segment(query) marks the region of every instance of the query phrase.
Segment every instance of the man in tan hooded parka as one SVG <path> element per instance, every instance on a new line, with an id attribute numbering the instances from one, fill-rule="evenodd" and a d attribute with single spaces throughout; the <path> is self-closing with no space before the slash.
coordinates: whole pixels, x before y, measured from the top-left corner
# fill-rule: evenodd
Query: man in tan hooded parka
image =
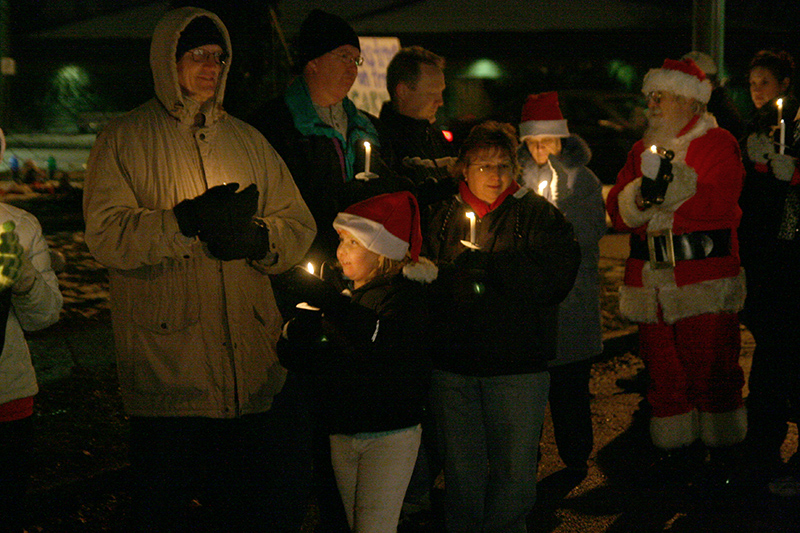
<path id="1" fill-rule="evenodd" d="M 110 270 L 111 306 L 121 392 L 131 423 L 131 464 L 135 479 L 133 516 L 139 530 L 169 531 L 185 529 L 185 506 L 200 483 L 210 489 L 209 505 L 220 529 L 270 531 L 298 530 L 287 522 L 302 520 L 305 488 L 298 482 L 292 491 L 292 454 L 305 445 L 295 426 L 294 387 L 277 360 L 275 347 L 282 323 L 267 275 L 286 271 L 303 257 L 315 236 L 316 226 L 284 163 L 261 133 L 225 112 L 222 105 L 231 54 L 229 34 L 219 18 L 208 11 L 187 7 L 168 12 L 154 30 L 150 54 L 156 97 L 108 125 L 99 136 L 90 155 L 84 193 L 86 243 L 95 257 Z"/>

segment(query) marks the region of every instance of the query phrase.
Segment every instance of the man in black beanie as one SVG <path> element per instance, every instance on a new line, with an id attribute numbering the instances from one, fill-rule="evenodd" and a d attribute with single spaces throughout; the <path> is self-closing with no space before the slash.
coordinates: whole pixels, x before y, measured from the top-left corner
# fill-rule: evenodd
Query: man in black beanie
<path id="1" fill-rule="evenodd" d="M 300 75 L 291 83 L 283 96 L 269 102 L 251 116 L 250 121 L 270 142 L 284 159 L 317 223 L 318 233 L 306 260 L 316 264 L 334 260 L 339 237 L 331 226 L 336 214 L 356 202 L 375 195 L 399 190 L 397 177 L 383 164 L 375 118 L 357 109 L 347 95 L 356 79 L 359 66 L 363 63 L 358 36 L 348 23 L 338 16 L 315 9 L 305 19 L 295 40 L 296 67 Z M 367 166 L 365 142 L 370 142 L 370 162 Z M 366 165 L 370 170 L 373 179 L 363 180 Z"/>
<path id="2" fill-rule="evenodd" d="M 270 142 L 286 163 L 304 199 L 315 219 L 318 231 L 317 236 L 303 264 L 310 262 L 318 266 L 325 262 L 335 262 L 339 237 L 332 225 L 336 214 L 358 201 L 383 193 L 400 190 L 398 179 L 382 161 L 376 118 L 358 110 L 347 96 L 358 74 L 358 67 L 363 63 L 358 36 L 349 24 L 338 16 L 315 9 L 305 19 L 294 42 L 298 76 L 290 85 L 283 96 L 269 102 L 252 115 L 250 121 Z M 318 421 L 315 442 L 315 477 L 320 515 L 320 531 L 349 531 L 330 463 L 328 437 L 322 423 Z M 288 304 L 281 308 L 285 320 L 291 318 L 296 311 L 292 305 Z M 281 288 L 278 280 L 273 286 L 280 301 Z M 368 165 L 372 179 L 362 180 Z M 368 164 L 365 142 L 371 143 Z"/>
<path id="3" fill-rule="evenodd" d="M 218 45 L 222 50 L 222 54 L 227 57 L 226 45 L 224 37 L 214 22 L 209 17 L 198 17 L 191 21 L 181 33 L 176 46 L 175 60 L 179 62 L 185 53 L 194 49 L 199 48 L 205 45 Z"/>

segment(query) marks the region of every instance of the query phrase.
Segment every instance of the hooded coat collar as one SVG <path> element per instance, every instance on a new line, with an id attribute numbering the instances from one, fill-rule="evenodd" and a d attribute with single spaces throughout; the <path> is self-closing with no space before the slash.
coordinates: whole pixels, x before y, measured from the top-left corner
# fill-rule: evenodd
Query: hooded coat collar
<path id="1" fill-rule="evenodd" d="M 214 13 L 194 7 L 185 7 L 169 11 L 155 27 L 150 49 L 150 63 L 153 76 L 156 96 L 166 110 L 183 124 L 192 125 L 197 112 L 202 111 L 206 116 L 205 124 L 208 125 L 221 119 L 226 114 L 222 106 L 232 53 L 232 49 L 229 34 L 223 23 Z M 228 58 L 220 73 L 216 95 L 202 106 L 183 95 L 178 81 L 177 66 L 175 58 L 178 41 L 182 32 L 191 21 L 204 15 L 215 23 L 223 37 Z"/>

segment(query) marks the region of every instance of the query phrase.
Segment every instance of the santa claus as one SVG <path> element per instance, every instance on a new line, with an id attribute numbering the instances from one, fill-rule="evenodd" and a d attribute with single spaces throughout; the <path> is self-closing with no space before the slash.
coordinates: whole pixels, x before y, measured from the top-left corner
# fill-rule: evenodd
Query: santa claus
<path id="1" fill-rule="evenodd" d="M 607 207 L 615 230 L 631 233 L 631 249 L 620 294 L 621 314 L 639 324 L 640 352 L 651 377 L 647 398 L 653 410 L 650 427 L 653 444 L 667 456 L 682 456 L 699 439 L 711 453 L 711 458 L 729 456 L 730 448 L 745 439 L 746 417 L 742 400 L 743 372 L 739 364 L 740 340 L 738 314 L 745 297 L 744 276 L 740 264 L 736 231 L 741 214 L 737 201 L 742 187 L 744 173 L 737 141 L 729 132 L 718 127 L 715 118 L 705 110 L 712 88 L 701 69 L 691 60 L 666 60 L 661 68 L 650 70 L 644 78 L 643 91 L 647 98 L 649 126 L 642 140 L 634 145 L 608 196 Z M 653 196 L 659 183 L 667 189 Z"/>

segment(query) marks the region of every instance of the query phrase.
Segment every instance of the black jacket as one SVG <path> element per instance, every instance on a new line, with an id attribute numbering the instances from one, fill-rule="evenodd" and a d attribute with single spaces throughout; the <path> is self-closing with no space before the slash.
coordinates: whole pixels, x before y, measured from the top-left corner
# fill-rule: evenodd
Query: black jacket
<path id="1" fill-rule="evenodd" d="M 439 265 L 439 278 L 430 286 L 431 336 L 430 350 L 434 368 L 467 375 L 486 376 L 531 373 L 546 370 L 547 361 L 556 357 L 557 323 L 557 307 L 573 287 L 580 261 L 580 250 L 571 226 L 553 205 L 527 188 L 522 188 L 477 222 L 476 239 L 481 251 L 469 251 L 460 241 L 469 237 L 469 222 L 465 212 L 473 210 L 457 195 L 437 206 L 425 235 L 425 255 Z"/>
<path id="2" fill-rule="evenodd" d="M 380 277 L 353 291 L 350 303 L 335 313 L 322 314 L 313 311 L 290 322 L 278 344 L 280 362 L 291 371 L 313 375 L 317 408 L 322 422 L 331 434 L 353 434 L 363 432 L 377 432 L 411 427 L 421 422 L 429 382 L 430 364 L 425 355 L 426 324 L 428 315 L 425 300 L 425 286 L 399 274 L 389 278 Z"/>
<path id="3" fill-rule="evenodd" d="M 411 189 L 383 162 L 377 138 L 376 118 L 359 111 L 367 119 L 360 122 L 369 126 L 371 133 L 351 119 L 348 125 L 348 142 L 355 143 L 354 139 L 370 139 L 373 145 L 370 170 L 381 178 L 369 181 L 356 180 L 349 174 L 346 159 L 348 148 L 334 135 L 311 134 L 305 135 L 299 131 L 285 97 L 280 97 L 269 102 L 251 116 L 249 122 L 263 134 L 285 162 L 317 224 L 317 235 L 308 255 L 308 260 L 318 264 L 335 261 L 335 253 L 339 237 L 331 225 L 336 215 L 354 203 L 379 194 Z M 350 147 L 356 155 L 350 174 L 363 170 L 365 165 L 365 151 L 360 141 L 356 147 Z M 309 107 L 306 118 L 313 124 L 315 131 L 334 130 L 315 116 L 309 99 L 305 107 Z"/>
<path id="4" fill-rule="evenodd" d="M 396 112 L 391 102 L 385 102 L 380 113 L 379 132 L 384 153 L 391 152 L 386 161 L 391 161 L 394 172 L 412 182 L 414 187 L 413 192 L 422 207 L 446 199 L 457 192 L 456 181 L 450 174 L 449 167 L 455 160 L 456 150 L 445 138 L 442 131 L 426 120 L 415 119 Z"/>

